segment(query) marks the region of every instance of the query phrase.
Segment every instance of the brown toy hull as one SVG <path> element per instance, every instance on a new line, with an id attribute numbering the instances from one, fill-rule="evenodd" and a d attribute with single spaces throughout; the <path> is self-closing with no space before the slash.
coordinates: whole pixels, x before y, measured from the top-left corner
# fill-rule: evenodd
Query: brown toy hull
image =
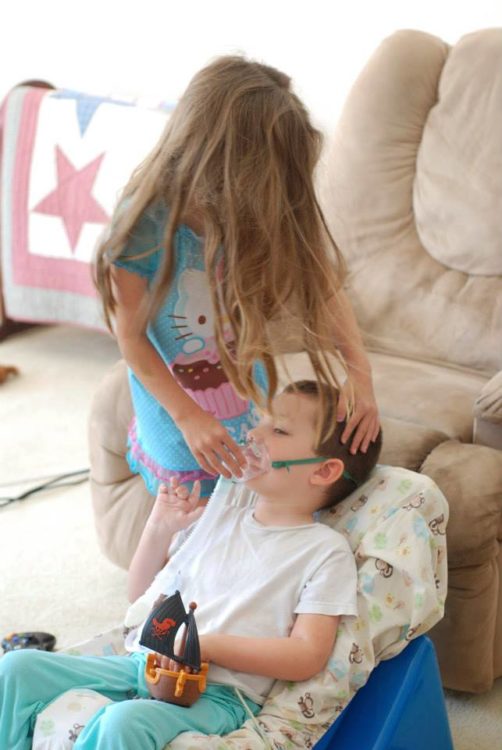
<path id="1" fill-rule="evenodd" d="M 186 707 L 193 705 L 206 688 L 206 678 L 208 667 L 208 663 L 202 663 L 200 672 L 196 674 L 187 673 L 182 669 L 178 672 L 165 669 L 157 666 L 155 654 L 148 654 L 145 675 L 150 693 L 155 699 Z"/>

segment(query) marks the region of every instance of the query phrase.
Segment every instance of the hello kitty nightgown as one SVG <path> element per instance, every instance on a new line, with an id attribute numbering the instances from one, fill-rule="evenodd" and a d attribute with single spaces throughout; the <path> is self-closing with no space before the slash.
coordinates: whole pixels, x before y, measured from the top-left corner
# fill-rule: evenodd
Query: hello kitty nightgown
<path id="1" fill-rule="evenodd" d="M 174 250 L 173 275 L 169 294 L 156 317 L 147 327 L 147 336 L 181 387 L 206 411 L 213 414 L 224 426 L 236 442 L 244 441 L 248 430 L 258 422 L 255 405 L 240 398 L 226 376 L 221 364 L 214 337 L 214 316 L 205 269 L 203 240 L 185 225 L 179 225 L 174 236 Z M 209 496 L 217 478 L 201 469 L 185 442 L 182 434 L 169 414 L 147 390 L 129 368 L 128 373 L 134 411 L 134 416 L 129 429 L 127 458 L 132 471 L 141 474 L 149 491 L 155 495 L 159 484 L 175 476 L 183 482 L 201 481 L 201 496 Z M 129 240 L 115 264 L 147 279 L 150 287 L 161 264 L 164 251 L 162 244 L 168 213 L 167 208 L 157 204 L 146 211 L 135 227 Z M 146 256 L 138 259 L 130 258 L 153 248 L 160 248 Z M 257 382 L 263 387 L 265 381 L 256 367 Z"/>

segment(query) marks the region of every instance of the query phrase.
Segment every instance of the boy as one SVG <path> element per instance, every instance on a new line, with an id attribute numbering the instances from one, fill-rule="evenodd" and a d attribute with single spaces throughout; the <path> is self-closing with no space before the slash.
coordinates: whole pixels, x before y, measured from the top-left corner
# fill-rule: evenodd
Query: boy
<path id="1" fill-rule="evenodd" d="M 366 477 L 377 461 L 381 439 L 370 445 L 367 453 L 352 454 L 339 440 L 345 424 L 338 423 L 331 437 L 329 432 L 335 421 L 337 393 L 326 388 L 327 409 L 320 425 L 319 396 L 315 382 L 302 381 L 286 388 L 274 401 L 274 413 L 249 434 L 269 454 L 271 467 L 240 485 L 221 480 L 200 522 L 192 525 L 204 511 L 198 507 L 198 487 L 190 493 L 175 484 L 160 491 L 131 564 L 128 593 L 133 603 L 126 616 L 127 626 L 143 621 L 160 593 L 169 594 L 177 587 L 186 601 L 196 600 L 202 660 L 210 662 L 207 690 L 190 709 L 152 700 L 129 700 L 149 697 L 144 675 L 146 653 L 137 650 L 128 657 L 78 657 L 40 652 L 16 652 L 0 659 L 0 746 L 18 750 L 30 747 L 30 728 L 34 715 L 63 691 L 77 687 L 94 689 L 116 701 L 95 713 L 78 737 L 74 749 L 160 750 L 180 732 L 191 730 L 222 735 L 240 727 L 249 713 L 257 714 L 275 679 L 308 680 L 325 666 L 333 647 L 340 615 L 356 615 L 356 565 L 346 540 L 337 532 L 313 520 L 314 512 L 337 503 Z M 141 627 L 131 645 L 137 648 Z M 165 552 L 171 544 L 169 562 Z"/>

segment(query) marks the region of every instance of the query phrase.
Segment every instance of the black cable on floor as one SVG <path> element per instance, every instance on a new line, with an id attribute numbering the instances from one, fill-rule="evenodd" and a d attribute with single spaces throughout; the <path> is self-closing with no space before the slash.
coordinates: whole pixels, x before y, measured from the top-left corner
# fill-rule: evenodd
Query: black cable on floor
<path id="1" fill-rule="evenodd" d="M 59 475 L 48 481 L 28 489 L 16 496 L 10 496 L 0 497 L 0 507 L 3 507 L 13 502 L 23 500 L 28 497 L 41 491 L 80 484 L 88 480 L 90 472 L 89 468 L 79 470 Z M 64 481 L 73 477 L 78 477 L 71 481 Z"/>

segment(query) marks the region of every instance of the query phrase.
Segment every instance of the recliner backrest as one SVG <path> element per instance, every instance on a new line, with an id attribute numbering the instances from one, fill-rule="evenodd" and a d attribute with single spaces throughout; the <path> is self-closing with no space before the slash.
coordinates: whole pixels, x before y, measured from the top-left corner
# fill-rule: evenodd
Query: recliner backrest
<path id="1" fill-rule="evenodd" d="M 438 38 L 419 31 L 399 31 L 382 42 L 351 89 L 329 151 L 322 189 L 322 202 L 333 236 L 348 262 L 350 295 L 368 347 L 402 356 L 474 369 L 490 375 L 502 368 L 502 228 L 502 29 L 487 29 L 467 35 L 451 48 Z"/>

